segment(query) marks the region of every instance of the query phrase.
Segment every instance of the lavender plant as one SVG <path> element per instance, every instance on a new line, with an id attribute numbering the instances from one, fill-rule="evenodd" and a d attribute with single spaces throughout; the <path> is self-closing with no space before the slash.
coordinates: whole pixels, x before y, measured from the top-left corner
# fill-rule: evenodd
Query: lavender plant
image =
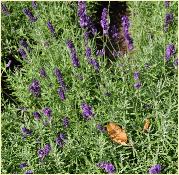
<path id="1" fill-rule="evenodd" d="M 5 91 L 12 99 L 13 103 L 8 102 L 3 95 L 2 106 L 2 173 L 49 174 L 64 173 L 76 174 L 103 173 L 136 174 L 141 173 L 146 174 L 165 173 L 173 174 L 177 172 L 177 155 L 176 151 L 177 145 L 177 72 L 178 67 L 177 48 L 177 3 L 172 1 L 165 7 L 163 2 L 89 2 L 82 1 L 78 2 L 36 2 L 6 2 L 2 17 L 3 43 L 2 60 L 2 72 L 7 74 L 6 84 L 12 91 L 13 99 L 10 92 Z M 105 127 L 106 122 L 115 122 L 124 127 L 129 139 L 127 146 L 117 144 L 111 141 Z M 148 132 L 142 133 L 145 117 L 150 118 L 150 126 Z M 15 63 L 16 58 L 22 65 L 11 71 L 10 66 Z M 163 32 L 163 26 L 168 26 L 168 32 Z M 5 10 L 9 12 L 9 16 L 3 14 Z M 127 3 L 128 11 L 124 11 Z M 166 14 L 172 14 L 168 18 Z M 20 58 L 18 52 L 20 46 Z M 22 58 L 28 58 L 28 62 Z M 115 16 L 115 11 L 119 14 Z M 122 8 L 120 12 L 118 7 Z"/>

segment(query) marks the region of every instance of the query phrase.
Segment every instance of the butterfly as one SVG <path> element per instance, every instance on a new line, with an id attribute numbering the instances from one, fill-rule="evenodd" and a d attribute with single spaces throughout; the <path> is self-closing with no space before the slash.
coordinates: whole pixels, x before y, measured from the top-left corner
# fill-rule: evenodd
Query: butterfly
<path id="1" fill-rule="evenodd" d="M 144 126 L 143 131 L 146 131 L 144 132 L 148 131 L 150 125 L 150 121 L 149 118 L 146 118 L 144 121 Z"/>
<path id="2" fill-rule="evenodd" d="M 116 123 L 110 122 L 106 125 L 107 132 L 109 136 L 113 141 L 118 143 L 122 145 L 127 145 L 127 141 L 128 141 L 127 135 L 124 129 L 121 128 L 123 127 L 118 126 Z"/>

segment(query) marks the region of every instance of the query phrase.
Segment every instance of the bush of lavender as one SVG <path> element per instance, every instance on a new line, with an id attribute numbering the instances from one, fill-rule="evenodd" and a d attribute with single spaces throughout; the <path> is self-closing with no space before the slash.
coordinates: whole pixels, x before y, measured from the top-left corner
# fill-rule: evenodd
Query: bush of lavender
<path id="1" fill-rule="evenodd" d="M 59 173 L 86 174 L 92 173 L 99 174 L 104 173 L 137 174 L 163 174 L 167 173 L 172 174 L 177 173 L 177 106 L 177 90 L 178 52 L 177 33 L 178 5 L 176 1 L 154 2 L 114 2 L 56 1 L 52 2 L 34 1 L 30 2 L 1 2 L 2 46 L 2 114 L 2 173 L 41 174 L 55 174 Z M 128 136 L 128 146 L 121 145 L 114 142 L 109 138 L 105 126 L 109 122 L 114 122 L 124 127 Z M 143 132 L 144 121 L 148 116 L 150 120 L 150 126 L 147 132 Z"/>

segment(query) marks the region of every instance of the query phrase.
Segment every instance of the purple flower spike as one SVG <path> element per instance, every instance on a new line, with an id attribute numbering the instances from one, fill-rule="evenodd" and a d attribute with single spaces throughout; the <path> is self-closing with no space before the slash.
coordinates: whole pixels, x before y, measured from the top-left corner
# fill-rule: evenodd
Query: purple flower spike
<path id="1" fill-rule="evenodd" d="M 23 11 L 24 14 L 28 17 L 31 22 L 36 22 L 37 21 L 37 17 L 34 17 L 32 13 L 28 8 L 24 8 Z"/>
<path id="2" fill-rule="evenodd" d="M 170 24 L 173 22 L 174 18 L 173 14 L 171 13 L 167 13 L 165 16 L 165 22 L 164 26 L 164 30 L 166 33 L 168 29 Z"/>
<path id="3" fill-rule="evenodd" d="M 141 87 L 141 83 L 139 82 L 138 82 L 134 84 L 134 88 L 137 89 L 139 89 Z"/>
<path id="4" fill-rule="evenodd" d="M 134 72 L 134 79 L 137 80 L 139 79 L 139 72 L 135 71 L 137 72 Z"/>
<path id="5" fill-rule="evenodd" d="M 90 17 L 88 15 L 87 17 L 86 8 L 86 2 L 84 1 L 78 1 L 78 14 L 81 28 L 86 28 L 95 35 L 97 32 L 97 30 Z"/>
<path id="6" fill-rule="evenodd" d="M 51 22 L 49 20 L 47 23 L 47 26 L 50 31 L 54 36 L 55 34 L 55 30 Z"/>
<path id="7" fill-rule="evenodd" d="M 22 169 L 23 168 L 27 166 L 27 163 L 21 163 L 19 167 Z"/>
<path id="8" fill-rule="evenodd" d="M 22 132 L 25 136 L 33 134 L 31 133 L 33 132 L 25 127 L 23 127 L 22 130 Z"/>
<path id="9" fill-rule="evenodd" d="M 164 2 L 165 8 L 169 8 L 169 5 L 170 1 L 166 1 Z"/>
<path id="10" fill-rule="evenodd" d="M 71 49 L 75 48 L 75 47 L 72 41 L 71 40 L 67 40 L 67 42 L 66 43 L 68 48 Z"/>
<path id="11" fill-rule="evenodd" d="M 84 34 L 84 38 L 85 46 L 89 45 L 88 44 L 89 34 L 89 32 L 85 32 Z"/>
<path id="12" fill-rule="evenodd" d="M 91 48 L 87 47 L 86 50 L 86 57 L 89 59 L 91 56 Z"/>
<path id="13" fill-rule="evenodd" d="M 63 88 L 60 87 L 57 91 L 59 96 L 63 102 L 65 100 L 65 96 Z"/>
<path id="14" fill-rule="evenodd" d="M 27 56 L 26 52 L 23 50 L 25 49 L 19 48 L 18 51 L 21 56 L 21 57 L 25 59 Z"/>
<path id="15" fill-rule="evenodd" d="M 101 124 L 97 124 L 96 127 L 99 131 L 104 132 L 106 132 L 106 130 Z"/>
<path id="16" fill-rule="evenodd" d="M 96 55 L 97 56 L 103 56 L 105 54 L 105 50 L 103 49 L 99 50 L 97 50 Z"/>
<path id="17" fill-rule="evenodd" d="M 11 66 L 12 60 L 9 60 L 7 64 L 6 63 L 6 68 L 9 68 Z"/>
<path id="18" fill-rule="evenodd" d="M 115 173 L 115 167 L 110 163 L 106 162 L 103 162 L 99 163 L 96 165 L 102 169 L 104 169 L 104 171 L 110 174 L 113 173 Z"/>
<path id="19" fill-rule="evenodd" d="M 50 144 L 46 144 L 44 148 L 40 149 L 39 149 L 37 153 L 38 153 L 38 157 L 41 159 L 39 160 L 43 160 L 47 155 L 48 157 L 49 152 L 51 151 L 51 147 Z"/>
<path id="20" fill-rule="evenodd" d="M 128 44 L 128 48 L 129 50 L 133 50 L 134 48 L 132 41 L 130 41 L 132 42 Z"/>
<path id="21" fill-rule="evenodd" d="M 33 80 L 32 84 L 30 84 L 29 89 L 29 90 L 32 94 L 33 95 L 36 97 L 40 97 L 41 93 L 41 89 L 40 84 L 38 80 Z"/>
<path id="22" fill-rule="evenodd" d="M 49 108 L 47 107 L 43 109 L 43 114 L 46 116 L 50 119 L 52 115 L 52 110 Z"/>
<path id="23" fill-rule="evenodd" d="M 167 44 L 166 50 L 166 54 L 165 55 L 166 61 L 169 61 L 170 57 L 174 55 L 175 53 L 175 46 L 173 44 L 169 44 L 168 46 Z"/>
<path id="24" fill-rule="evenodd" d="M 125 39 L 128 45 L 128 47 L 129 51 L 133 49 L 134 48 L 133 43 L 133 39 L 131 38 L 128 30 L 130 26 L 129 20 L 127 16 L 124 16 L 121 18 L 122 22 L 123 30 Z"/>
<path id="25" fill-rule="evenodd" d="M 122 29 L 128 29 L 130 26 L 129 20 L 127 16 L 124 16 L 120 19 L 122 19 L 122 25 L 124 28 Z"/>
<path id="26" fill-rule="evenodd" d="M 44 148 L 44 152 L 45 156 L 47 156 L 51 150 L 51 148 L 50 144 L 46 144 Z"/>
<path id="27" fill-rule="evenodd" d="M 56 139 L 56 144 L 61 147 L 63 147 L 65 143 L 65 135 L 61 133 L 60 133 Z"/>
<path id="28" fill-rule="evenodd" d="M 1 3 L 1 11 L 7 16 L 11 15 L 10 14 L 5 4 L 3 3 Z"/>
<path id="29" fill-rule="evenodd" d="M 116 42 L 119 38 L 119 33 L 118 29 L 116 25 L 113 25 L 111 28 L 110 32 L 111 32 L 112 37 Z"/>
<path id="30" fill-rule="evenodd" d="M 91 58 L 90 63 L 94 68 L 98 73 L 100 67 L 98 62 L 96 61 L 98 60 L 92 59 Z"/>
<path id="31" fill-rule="evenodd" d="M 41 117 L 39 112 L 33 112 L 33 117 L 34 115 L 35 120 L 40 120 Z"/>
<path id="32" fill-rule="evenodd" d="M 37 153 L 38 153 L 38 158 L 39 156 L 40 160 L 43 160 L 45 157 L 45 153 L 44 149 L 39 149 Z"/>
<path id="33" fill-rule="evenodd" d="M 92 107 L 85 103 L 82 103 L 81 107 L 82 109 L 82 113 L 83 117 L 87 120 L 91 119 L 94 115 L 94 113 L 92 111 Z"/>
<path id="34" fill-rule="evenodd" d="M 89 23 L 89 18 L 86 14 L 86 2 L 84 1 L 78 1 L 78 15 L 80 18 L 80 26 L 83 28 L 87 27 Z"/>
<path id="35" fill-rule="evenodd" d="M 39 72 L 41 77 L 45 78 L 47 76 L 46 72 L 44 68 L 41 68 Z"/>
<path id="36" fill-rule="evenodd" d="M 60 84 L 64 91 L 66 90 L 66 86 L 63 79 L 61 71 L 57 68 L 56 69 L 55 67 L 54 72 L 57 78 L 58 83 Z"/>
<path id="37" fill-rule="evenodd" d="M 66 128 L 68 127 L 69 123 L 69 119 L 66 117 L 64 117 L 62 121 L 63 122 L 63 126 Z"/>
<path id="38" fill-rule="evenodd" d="M 24 173 L 27 174 L 33 174 L 33 171 L 32 170 L 28 170 Z"/>
<path id="39" fill-rule="evenodd" d="M 77 55 L 76 50 L 72 41 L 71 40 L 67 40 L 67 46 L 70 52 L 71 60 L 72 58 L 72 63 L 74 67 L 79 67 L 80 65 Z"/>
<path id="40" fill-rule="evenodd" d="M 20 45 L 25 48 L 28 49 L 29 46 L 28 46 L 27 42 L 23 39 L 22 38 L 19 42 Z"/>
<path id="41" fill-rule="evenodd" d="M 102 16 L 101 17 L 101 21 L 100 22 L 103 29 L 103 33 L 104 35 L 108 35 L 109 26 L 108 19 L 107 20 L 108 13 L 107 8 L 103 8 Z"/>
<path id="42" fill-rule="evenodd" d="M 149 174 L 160 174 L 161 170 L 161 165 L 159 164 L 157 164 L 153 166 L 149 169 Z"/>
<path id="43" fill-rule="evenodd" d="M 37 9 L 38 5 L 37 5 L 36 1 L 32 1 L 32 7 L 35 9 Z"/>

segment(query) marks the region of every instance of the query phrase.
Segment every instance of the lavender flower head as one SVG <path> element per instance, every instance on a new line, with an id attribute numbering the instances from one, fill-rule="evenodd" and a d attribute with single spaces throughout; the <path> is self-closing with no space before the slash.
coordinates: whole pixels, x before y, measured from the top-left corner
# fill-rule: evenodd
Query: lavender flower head
<path id="1" fill-rule="evenodd" d="M 96 55 L 97 56 L 103 56 L 105 54 L 105 50 L 103 49 L 99 50 L 97 50 Z"/>
<path id="2" fill-rule="evenodd" d="M 49 20 L 47 23 L 47 26 L 50 31 L 54 36 L 55 34 L 55 30 L 51 22 Z"/>
<path id="3" fill-rule="evenodd" d="M 137 72 L 134 72 L 134 79 L 137 80 L 139 79 L 139 72 L 135 71 Z"/>
<path id="4" fill-rule="evenodd" d="M 78 1 L 78 15 L 80 18 L 80 26 L 83 28 L 87 27 L 89 22 L 89 18 L 86 14 L 86 2 L 84 1 Z"/>
<path id="5" fill-rule="evenodd" d="M 91 119 L 94 115 L 94 113 L 92 111 L 92 107 L 85 103 L 82 103 L 81 106 L 82 110 L 82 114 L 85 119 L 87 120 Z"/>
<path id="6" fill-rule="evenodd" d="M 19 166 L 21 169 L 27 166 L 27 163 L 21 163 Z"/>
<path id="7" fill-rule="evenodd" d="M 33 174 L 33 171 L 32 170 L 28 170 L 24 173 L 27 174 Z"/>
<path id="8" fill-rule="evenodd" d="M 36 2 L 37 1 L 32 1 L 32 7 L 35 9 L 37 9 L 37 5 L 38 6 Z"/>
<path id="9" fill-rule="evenodd" d="M 37 17 L 34 17 L 32 13 L 28 8 L 25 8 L 22 10 L 24 14 L 28 17 L 31 22 L 36 22 L 37 21 Z"/>
<path id="10" fill-rule="evenodd" d="M 67 40 L 67 42 L 66 43 L 68 48 L 71 49 L 75 48 L 75 47 L 72 41 L 71 40 Z"/>
<path id="11" fill-rule="evenodd" d="M 58 83 L 60 84 L 64 91 L 65 89 L 66 91 L 66 86 L 63 79 L 61 71 L 57 68 L 56 69 L 55 67 L 54 72 L 57 78 Z"/>
<path id="12" fill-rule="evenodd" d="M 107 8 L 103 8 L 101 19 L 101 21 L 100 22 L 103 29 L 103 33 L 104 35 L 108 35 L 109 26 L 108 19 L 107 20 L 108 13 Z"/>
<path id="13" fill-rule="evenodd" d="M 113 25 L 111 28 L 110 32 L 111 32 L 112 37 L 116 42 L 119 38 L 119 34 L 118 29 L 116 25 Z"/>
<path id="14" fill-rule="evenodd" d="M 30 84 L 29 89 L 30 92 L 36 97 L 40 97 L 41 93 L 41 89 L 40 84 L 38 80 L 33 80 L 32 84 Z"/>
<path id="15" fill-rule="evenodd" d="M 89 59 L 91 56 L 91 48 L 87 47 L 86 50 L 86 57 Z"/>
<path id="16" fill-rule="evenodd" d="M 159 164 L 157 164 L 153 166 L 149 169 L 149 174 L 160 174 L 161 170 L 161 165 Z"/>
<path id="17" fill-rule="evenodd" d="M 86 2 L 84 1 L 78 1 L 78 15 L 79 17 L 83 15 L 85 12 L 86 14 Z"/>
<path id="18" fill-rule="evenodd" d="M 129 41 L 128 48 L 129 50 L 133 50 L 134 46 L 133 45 L 133 41 L 131 41 L 133 40 Z"/>
<path id="19" fill-rule="evenodd" d="M 172 13 L 167 13 L 165 16 L 165 22 L 164 26 L 164 30 L 166 33 L 168 29 L 170 24 L 173 22 L 174 17 Z"/>
<path id="20" fill-rule="evenodd" d="M 123 30 L 125 39 L 128 45 L 128 49 L 131 50 L 135 47 L 133 47 L 133 42 L 132 38 L 131 38 L 128 30 L 130 26 L 129 20 L 127 16 L 124 16 L 121 18 L 122 22 Z"/>
<path id="21" fill-rule="evenodd" d="M 45 116 L 48 116 L 46 117 L 51 118 L 52 114 L 52 110 L 49 108 L 47 107 L 42 110 Z"/>
<path id="22" fill-rule="evenodd" d="M 46 144 L 44 148 L 44 152 L 45 156 L 47 156 L 51 150 L 51 148 L 50 144 Z"/>
<path id="23" fill-rule="evenodd" d="M 170 1 L 164 1 L 164 4 L 166 8 L 169 8 L 169 5 Z"/>
<path id="24" fill-rule="evenodd" d="M 167 13 L 165 16 L 165 23 L 169 24 L 170 23 L 173 21 L 174 17 L 172 13 Z"/>
<path id="25" fill-rule="evenodd" d="M 1 11 L 7 16 L 11 15 L 10 14 L 5 4 L 3 3 L 1 3 Z"/>
<path id="26" fill-rule="evenodd" d="M 38 158 L 39 156 L 40 160 L 43 160 L 45 157 L 45 153 L 44 149 L 40 149 L 36 152 L 38 153 Z"/>
<path id="27" fill-rule="evenodd" d="M 72 63 L 74 67 L 79 67 L 80 65 L 77 55 L 76 50 L 72 41 L 71 40 L 67 40 L 67 46 L 70 52 L 71 60 L 72 58 Z"/>
<path id="28" fill-rule="evenodd" d="M 84 34 L 84 38 L 85 46 L 89 45 L 88 44 L 89 34 L 89 32 L 85 32 Z"/>
<path id="29" fill-rule="evenodd" d="M 41 77 L 43 77 L 43 78 L 47 76 L 46 72 L 44 68 L 41 68 L 39 72 Z"/>
<path id="30" fill-rule="evenodd" d="M 64 117 L 62 121 L 63 123 L 63 125 L 66 129 L 69 125 L 69 119 L 66 117 Z"/>
<path id="31" fill-rule="evenodd" d="M 41 117 L 39 112 L 33 112 L 33 115 L 36 120 L 40 120 Z"/>
<path id="32" fill-rule="evenodd" d="M 141 83 L 140 82 L 136 82 L 134 85 L 135 90 L 136 89 L 139 89 L 141 87 Z"/>
<path id="33" fill-rule="evenodd" d="M 100 67 L 98 62 L 96 61 L 98 60 L 92 59 L 91 58 L 90 63 L 94 68 L 98 73 Z"/>
<path id="34" fill-rule="evenodd" d="M 56 144 L 61 147 L 63 147 L 65 143 L 65 135 L 61 133 L 60 133 L 56 139 Z"/>
<path id="35" fill-rule="evenodd" d="M 115 168 L 111 163 L 105 162 L 101 162 L 95 165 L 97 165 L 97 166 L 103 169 L 104 169 L 104 171 L 110 174 L 113 173 L 115 173 Z"/>
<path id="36" fill-rule="evenodd" d="M 60 89 L 59 87 L 57 91 L 59 96 L 62 101 L 66 100 L 65 99 L 65 96 L 64 91 L 62 87 L 60 87 Z"/>
<path id="37" fill-rule="evenodd" d="M 101 124 L 97 124 L 96 127 L 99 131 L 104 132 L 106 132 L 105 126 L 104 128 Z"/>
<path id="38" fill-rule="evenodd" d="M 130 26 L 129 20 L 128 16 L 122 16 L 121 21 L 122 19 L 122 24 L 124 33 L 128 33 L 128 29 Z"/>
<path id="39" fill-rule="evenodd" d="M 168 46 L 167 44 L 165 56 L 167 62 L 168 60 L 169 62 L 170 57 L 175 54 L 175 46 L 173 44 L 169 44 Z"/>
<path id="40" fill-rule="evenodd" d="M 22 132 L 25 136 L 33 134 L 31 133 L 33 132 L 25 127 L 23 127 L 22 130 Z"/>
<path id="41" fill-rule="evenodd" d="M 19 44 L 23 47 L 27 49 L 29 47 L 27 43 L 24 39 L 21 39 L 19 42 Z"/>
<path id="42" fill-rule="evenodd" d="M 25 59 L 27 56 L 26 52 L 23 50 L 25 49 L 19 48 L 18 51 L 21 56 L 21 57 Z"/>
<path id="43" fill-rule="evenodd" d="M 6 68 L 9 68 L 11 66 L 12 60 L 9 60 L 7 64 L 6 63 Z"/>
<path id="44" fill-rule="evenodd" d="M 78 1 L 78 15 L 80 19 L 80 25 L 82 28 L 86 28 L 95 35 L 97 31 L 97 30 L 90 17 L 88 15 L 87 17 L 86 8 L 86 2 L 84 1 Z"/>

